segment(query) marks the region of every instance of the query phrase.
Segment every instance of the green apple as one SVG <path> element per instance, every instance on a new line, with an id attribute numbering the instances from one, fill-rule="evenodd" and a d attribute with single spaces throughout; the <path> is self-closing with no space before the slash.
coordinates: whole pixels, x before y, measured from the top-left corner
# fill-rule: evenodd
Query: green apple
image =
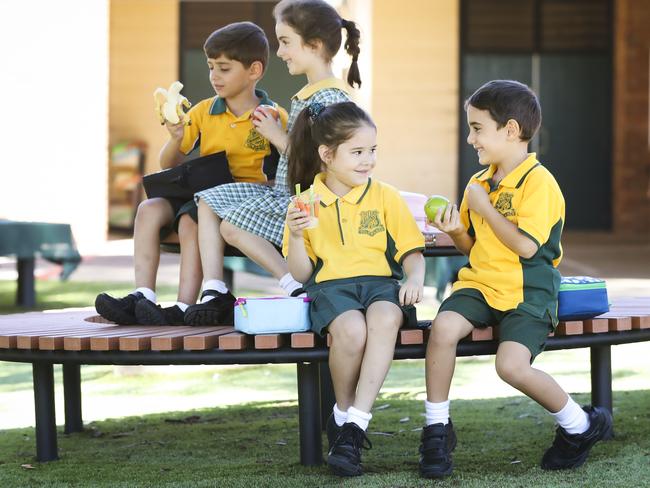
<path id="1" fill-rule="evenodd" d="M 443 214 L 450 202 L 446 197 L 438 195 L 432 195 L 427 201 L 424 207 L 424 210 L 429 220 L 432 222 L 435 220 L 438 210 L 438 209 L 442 209 Z"/>

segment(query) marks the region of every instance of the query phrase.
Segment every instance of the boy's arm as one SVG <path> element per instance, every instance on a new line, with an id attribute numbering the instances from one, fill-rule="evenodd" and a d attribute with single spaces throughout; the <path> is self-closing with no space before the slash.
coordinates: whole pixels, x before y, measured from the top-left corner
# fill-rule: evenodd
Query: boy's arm
<path id="1" fill-rule="evenodd" d="M 487 193 L 483 187 L 479 184 L 473 184 L 468 187 L 467 195 L 469 208 L 483 217 L 493 231 L 497 238 L 507 247 L 518 255 L 524 258 L 530 258 L 537 252 L 538 248 L 537 244 L 531 239 L 520 232 L 518 226 L 511 222 L 497 211 L 491 204 Z"/>
<path id="2" fill-rule="evenodd" d="M 448 205 L 444 212 L 440 211 L 433 222 L 429 221 L 429 223 L 449 235 L 453 241 L 456 248 L 463 254 L 468 256 L 474 244 L 475 240 L 468 232 L 462 216 L 467 212 L 465 200 L 462 201 L 460 212 L 455 205 Z"/>
<path id="3" fill-rule="evenodd" d="M 164 169 L 175 167 L 183 161 L 185 154 L 180 150 L 183 139 L 184 131 L 184 126 L 182 122 L 178 124 L 172 124 L 166 120 L 165 125 L 170 134 L 170 139 L 165 144 L 161 150 L 159 158 L 161 168 Z"/>

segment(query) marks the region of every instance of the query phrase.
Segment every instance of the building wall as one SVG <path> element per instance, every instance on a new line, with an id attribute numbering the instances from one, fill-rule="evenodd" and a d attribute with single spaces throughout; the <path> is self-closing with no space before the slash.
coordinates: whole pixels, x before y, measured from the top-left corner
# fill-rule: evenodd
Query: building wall
<path id="1" fill-rule="evenodd" d="M 154 111 L 153 92 L 158 87 L 167 87 L 178 78 L 179 4 L 178 0 L 110 0 L 110 117 L 109 140 L 113 144 L 125 139 L 143 141 L 147 144 L 146 163 L 146 172 L 159 170 L 158 157 L 159 151 L 168 138 L 168 132 L 159 123 Z"/>
<path id="2" fill-rule="evenodd" d="M 649 101 L 650 81 L 649 77 L 650 39 L 650 3 L 645 0 L 617 0 L 615 4 L 614 79 L 614 154 L 613 180 L 614 190 L 613 220 L 615 234 L 638 236 L 646 240 L 650 239 L 650 150 Z"/>
<path id="3" fill-rule="evenodd" d="M 373 34 L 372 67 L 372 114 L 378 127 L 378 164 L 375 172 L 378 177 L 404 190 L 429 194 L 438 193 L 455 200 L 457 191 L 458 155 L 459 23 L 459 0 L 409 0 L 408 7 L 392 0 L 375 0 L 373 4 L 372 27 Z"/>
<path id="4" fill-rule="evenodd" d="M 0 160 L 0 218 L 37 221 L 70 223 L 81 250 L 87 245 L 104 240 L 106 224 L 106 179 L 108 107 L 108 5 L 107 1 L 59 0 L 53 2 L 0 1 L 0 58 L 3 64 L 0 89 L 8 103 L 0 122 L 2 153 Z"/>

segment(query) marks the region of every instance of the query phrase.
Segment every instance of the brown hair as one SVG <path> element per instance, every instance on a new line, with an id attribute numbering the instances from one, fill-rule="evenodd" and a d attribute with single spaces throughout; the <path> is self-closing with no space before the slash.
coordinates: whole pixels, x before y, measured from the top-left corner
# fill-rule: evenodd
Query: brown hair
<path id="1" fill-rule="evenodd" d="M 334 8 L 323 0 L 282 0 L 274 7 L 273 14 L 276 22 L 280 21 L 287 24 L 299 34 L 305 44 L 313 45 L 315 41 L 321 41 L 325 49 L 326 61 L 330 61 L 340 49 L 342 41 L 341 28 L 348 32 L 345 44 L 345 50 L 353 59 L 348 71 L 347 81 L 350 86 L 361 86 L 361 82 L 358 64 L 360 32 L 355 22 L 343 19 Z"/>
<path id="2" fill-rule="evenodd" d="M 208 58 L 215 59 L 223 55 L 229 59 L 241 62 L 246 68 L 250 67 L 255 61 L 259 61 L 265 69 L 268 63 L 269 51 L 269 47 L 267 38 L 263 30 L 258 26 L 251 22 L 238 22 L 229 24 L 211 33 L 204 44 L 204 52 Z"/>
<path id="3" fill-rule="evenodd" d="M 499 129 L 505 126 L 510 119 L 516 120 L 520 127 L 520 139 L 527 142 L 533 138 L 541 123 L 541 108 L 536 94 L 525 84 L 512 80 L 494 80 L 484 84 L 465 101 L 465 111 L 469 105 L 481 110 L 487 110 Z"/>
<path id="4" fill-rule="evenodd" d="M 321 170 L 322 161 L 318 152 L 318 147 L 324 145 L 331 149 L 335 155 L 337 147 L 351 138 L 356 130 L 365 125 L 376 128 L 375 124 L 367 113 L 353 102 L 343 102 L 325 106 L 317 102 L 311 104 L 301 111 L 296 120 L 289 135 L 288 180 L 292 192 L 298 182 L 302 188 L 308 188 L 313 182 L 314 178 Z"/>

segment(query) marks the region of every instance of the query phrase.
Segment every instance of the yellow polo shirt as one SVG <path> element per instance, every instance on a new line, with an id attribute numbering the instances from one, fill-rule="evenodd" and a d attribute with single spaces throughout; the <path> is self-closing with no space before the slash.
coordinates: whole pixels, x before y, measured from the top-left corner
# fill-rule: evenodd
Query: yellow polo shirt
<path id="1" fill-rule="evenodd" d="M 391 186 L 370 178 L 367 183 L 356 187 L 342 197 L 338 197 L 324 184 L 325 172 L 316 176 L 314 183 L 314 193 L 320 195 L 319 222 L 317 227 L 303 231 L 305 247 L 314 267 L 314 271 L 307 285 L 331 280 L 364 276 L 383 276 L 401 279 L 404 275 L 400 264 L 409 253 L 424 250 L 424 238 L 407 206 L 396 189 Z M 283 244 L 283 252 L 286 257 L 288 251 L 289 228 L 285 226 Z"/>
<path id="2" fill-rule="evenodd" d="M 224 99 L 216 96 L 200 102 L 190 109 L 189 114 L 191 121 L 190 125 L 185 126 L 184 134 L 180 149 L 183 153 L 187 154 L 198 147 L 201 156 L 225 151 L 233 178 L 238 182 L 262 182 L 274 179 L 279 157 L 277 151 L 273 150 L 269 141 L 259 134 L 252 123 L 251 116 L 253 109 L 237 117 L 229 110 Z M 260 103 L 274 106 L 279 109 L 282 125 L 286 129 L 288 116 L 286 111 L 270 100 L 264 91 L 256 90 Z"/>
<path id="3" fill-rule="evenodd" d="M 502 311 L 521 308 L 541 318 L 548 312 L 556 322 L 557 298 L 560 281 L 560 275 L 557 268 L 562 256 L 560 239 L 565 217 L 565 202 L 561 191 L 553 175 L 536 160 L 536 153 L 532 154 L 496 185 L 491 179 L 497 169 L 494 165 L 473 175 L 468 184 L 480 183 L 488 192 L 491 203 L 503 216 L 518 226 L 520 232 L 534 241 L 538 247 L 537 253 L 529 259 L 521 258 L 498 239 L 491 228 L 480 215 L 468 209 L 465 192 L 460 209 L 460 218 L 475 242 L 470 252 L 468 265 L 460 270 L 457 281 L 453 286 L 453 291 L 468 288 L 478 289 L 491 307 Z"/>

